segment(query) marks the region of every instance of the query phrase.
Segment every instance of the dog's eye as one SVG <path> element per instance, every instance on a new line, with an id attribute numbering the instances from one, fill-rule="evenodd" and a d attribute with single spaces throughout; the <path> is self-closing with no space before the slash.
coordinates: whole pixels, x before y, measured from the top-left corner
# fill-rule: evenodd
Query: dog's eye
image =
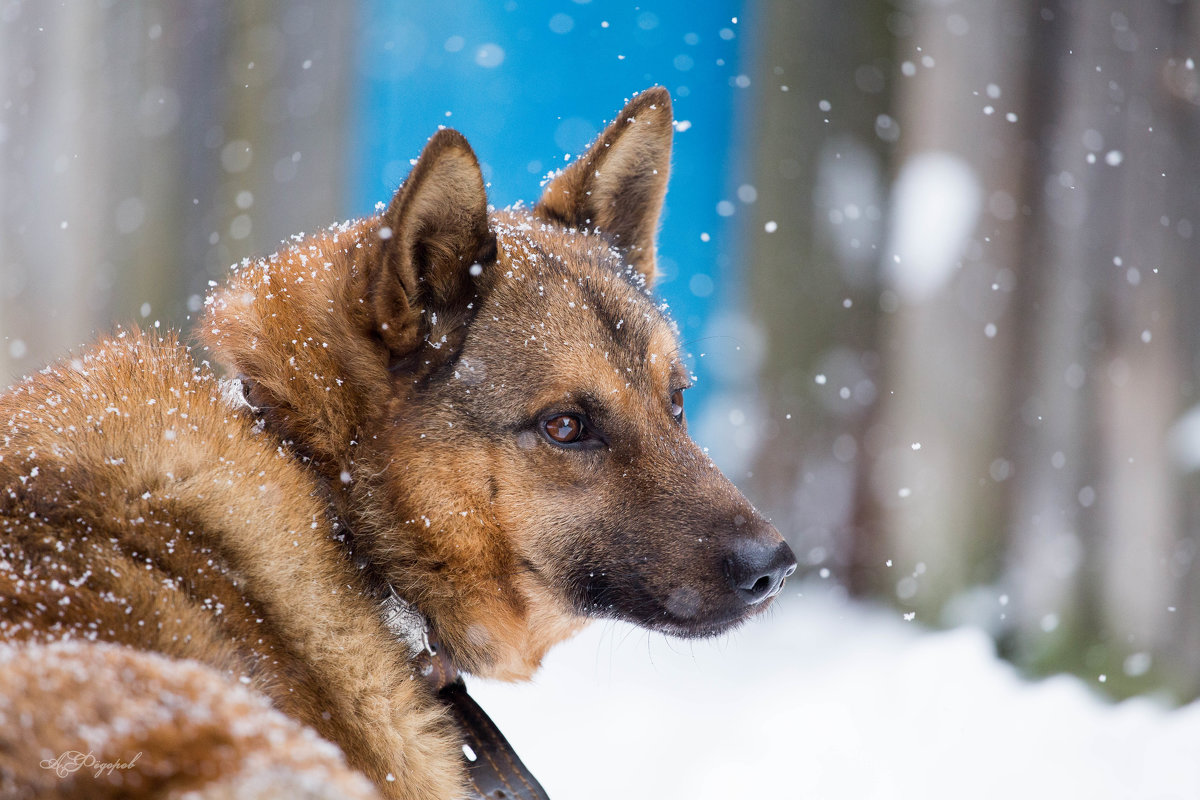
<path id="1" fill-rule="evenodd" d="M 671 400 L 670 413 L 678 422 L 682 422 L 684 410 L 683 391 L 678 389 L 671 394 Z"/>
<path id="2" fill-rule="evenodd" d="M 578 442 L 583 438 L 586 429 L 582 421 L 578 416 L 570 414 L 563 414 L 548 419 L 543 422 L 542 426 L 545 433 L 552 441 L 561 444 L 570 444 Z"/>

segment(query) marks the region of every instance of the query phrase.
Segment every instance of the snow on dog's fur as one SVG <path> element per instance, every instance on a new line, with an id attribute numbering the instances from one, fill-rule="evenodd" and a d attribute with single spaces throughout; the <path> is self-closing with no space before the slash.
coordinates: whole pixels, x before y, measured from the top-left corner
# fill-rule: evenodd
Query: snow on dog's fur
<path id="1" fill-rule="evenodd" d="M 374 217 L 330 228 L 238 270 L 210 298 L 199 332 L 203 352 L 244 382 L 245 404 L 229 404 L 212 372 L 169 337 L 125 331 L 15 387 L 1 399 L 0 635 L 12 642 L 81 641 L 74 663 L 125 658 L 152 680 L 193 685 L 171 673 L 175 658 L 203 663 L 203 681 L 245 685 L 329 740 L 389 798 L 457 797 L 465 771 L 455 732 L 427 685 L 413 676 L 409 651 L 385 630 L 376 604 L 389 585 L 420 610 L 456 667 L 483 676 L 520 680 L 533 674 L 547 650 L 596 616 L 618 617 L 678 636 L 705 636 L 726 630 L 764 609 L 795 565 L 791 551 L 687 436 L 682 393 L 689 384 L 672 326 L 647 291 L 654 275 L 654 239 L 670 166 L 671 114 L 668 93 L 656 88 L 636 96 L 582 158 L 551 180 L 535 208 L 490 212 L 478 162 L 461 134 L 439 130 L 386 210 Z M 33 740 L 41 752 L 71 747 L 71 727 L 55 727 L 46 715 L 104 719 L 136 690 L 101 671 L 94 689 L 4 710 L 0 754 Z M 0 778 L 12 786 L 46 786 L 37 764 L 7 760 Z M 191 697 L 214 717 L 268 714 L 214 703 L 208 683 Z M 159 791 L 129 770 L 111 774 L 131 796 Z M 271 753 L 271 736 L 222 745 Z M 135 659 L 112 646 L 161 654 Z M 217 770 L 214 783 L 243 774 Z"/>

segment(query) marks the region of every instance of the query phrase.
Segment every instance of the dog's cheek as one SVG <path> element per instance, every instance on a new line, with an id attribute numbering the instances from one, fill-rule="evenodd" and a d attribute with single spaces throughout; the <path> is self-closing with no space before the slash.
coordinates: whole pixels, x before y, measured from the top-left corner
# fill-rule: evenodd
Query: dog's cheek
<path id="1" fill-rule="evenodd" d="M 512 549 L 544 585 L 559 593 L 565 600 L 571 592 L 569 585 L 576 567 L 592 560 L 595 549 L 591 540 L 597 535 L 603 536 L 594 495 L 583 476 L 566 464 L 554 468 L 543 461 L 529 458 L 519 447 L 513 452 L 507 452 L 493 463 L 504 466 L 490 477 L 492 513 Z"/>

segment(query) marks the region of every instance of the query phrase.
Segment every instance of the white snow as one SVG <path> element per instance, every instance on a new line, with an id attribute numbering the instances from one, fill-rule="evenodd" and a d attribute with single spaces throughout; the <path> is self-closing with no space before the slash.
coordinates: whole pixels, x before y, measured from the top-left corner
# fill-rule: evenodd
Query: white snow
<path id="1" fill-rule="evenodd" d="M 947 152 L 929 151 L 914 156 L 905 161 L 893 188 L 891 236 L 885 251 L 884 267 L 892 284 L 902 297 L 914 303 L 924 300 L 936 293 L 951 277 L 976 225 L 982 205 L 982 184 L 970 166 L 959 156 Z"/>
<path id="2" fill-rule="evenodd" d="M 873 281 L 874 267 L 883 235 L 884 180 L 881 162 L 874 150 L 855 137 L 838 136 L 832 138 L 821 147 L 818 157 L 816 183 L 813 193 L 819 221 L 834 247 L 843 276 L 852 286 L 863 286 Z"/>
<path id="3" fill-rule="evenodd" d="M 1200 469 L 1200 404 L 1189 409 L 1177 420 L 1168 433 L 1168 448 L 1177 465 L 1185 472 L 1193 472 Z"/>
<path id="4" fill-rule="evenodd" d="M 1166 437 L 1171 456 L 1185 473 L 1193 473 L 1200 468 L 1200 405 L 1192 405 L 1172 426 Z"/>
<path id="5" fill-rule="evenodd" d="M 787 589 L 788 604 L 726 637 L 709 643 L 668 640 L 624 625 L 598 624 L 551 652 L 533 686 L 472 681 L 472 690 L 552 797 L 587 798 L 800 798 L 804 800 L 1088 798 L 1150 798 L 1166 800 L 1200 797 L 1200 703 L 1173 711 L 1144 698 L 1113 705 L 1078 679 L 1064 676 L 1029 682 L 996 657 L 989 638 L 976 628 L 933 633 L 901 620 L 901 613 L 847 602 L 823 583 Z"/>

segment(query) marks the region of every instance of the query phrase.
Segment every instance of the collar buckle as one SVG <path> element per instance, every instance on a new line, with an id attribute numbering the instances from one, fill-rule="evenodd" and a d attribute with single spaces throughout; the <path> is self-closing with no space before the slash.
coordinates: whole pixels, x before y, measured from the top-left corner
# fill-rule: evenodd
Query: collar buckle
<path id="1" fill-rule="evenodd" d="M 428 622 L 420 612 L 410 603 L 401 598 L 392 585 L 388 582 L 386 595 L 381 605 L 381 614 L 385 626 L 393 636 L 407 646 L 412 657 L 416 658 L 424 654 L 432 658 L 437 655 L 437 650 L 431 642 Z"/>

